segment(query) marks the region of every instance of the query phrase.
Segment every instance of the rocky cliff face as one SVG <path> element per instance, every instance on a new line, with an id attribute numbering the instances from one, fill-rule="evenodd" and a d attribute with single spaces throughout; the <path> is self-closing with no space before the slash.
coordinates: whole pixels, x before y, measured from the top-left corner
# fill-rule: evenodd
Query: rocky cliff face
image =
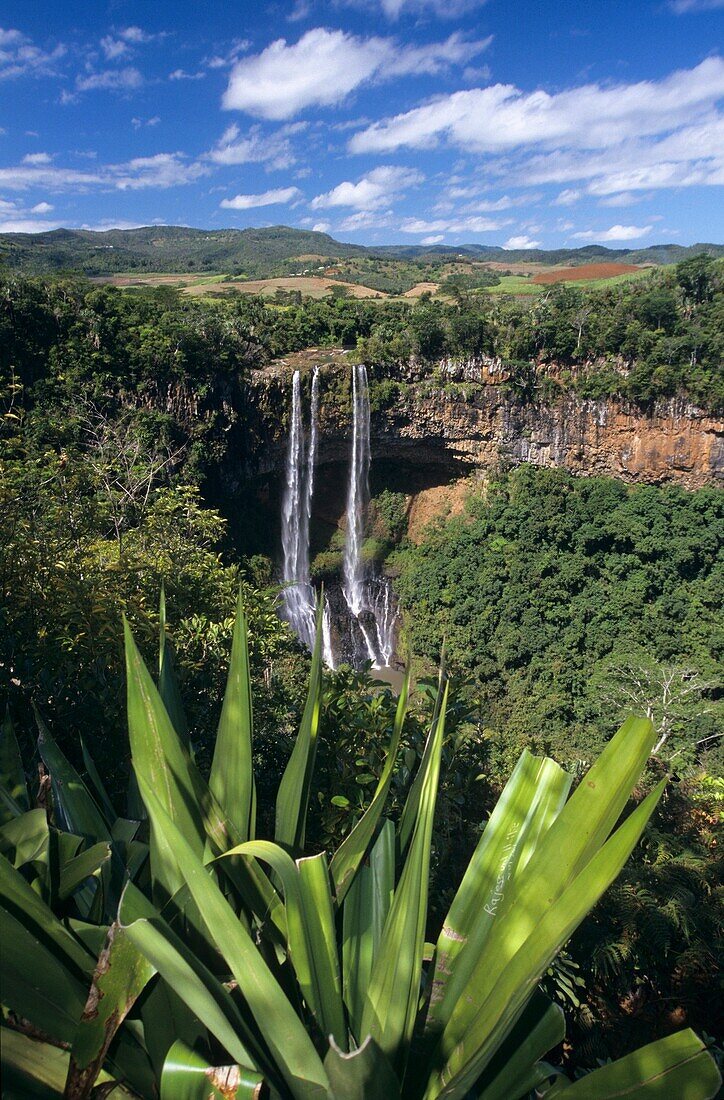
<path id="1" fill-rule="evenodd" d="M 525 401 L 510 393 L 498 363 L 487 360 L 471 363 L 446 363 L 433 370 L 411 367 L 403 376 L 390 379 L 383 371 L 370 368 L 371 385 L 373 458 L 402 459 L 423 463 L 454 462 L 462 467 L 489 468 L 499 463 L 562 466 L 577 474 L 611 476 L 634 482 L 675 482 L 690 490 L 714 483 L 724 484 L 724 421 L 677 400 L 660 402 L 648 410 L 623 402 L 583 400 L 568 392 L 546 403 Z M 349 447 L 349 368 L 343 353 L 304 353 L 302 357 L 253 373 L 247 397 L 252 431 L 246 442 L 243 465 L 246 476 L 275 473 L 283 467 L 292 371 L 296 366 L 309 376 L 315 363 L 321 366 L 320 464 L 346 460 Z"/>

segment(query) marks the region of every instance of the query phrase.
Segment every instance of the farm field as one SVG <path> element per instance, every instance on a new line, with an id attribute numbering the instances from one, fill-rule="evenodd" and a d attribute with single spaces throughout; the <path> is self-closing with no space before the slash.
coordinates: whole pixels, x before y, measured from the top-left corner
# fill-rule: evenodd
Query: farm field
<path id="1" fill-rule="evenodd" d="M 188 273 L 169 274 L 153 273 L 141 275 L 126 273 L 94 278 L 93 282 L 125 288 L 140 286 L 172 286 L 194 297 L 223 293 L 259 294 L 265 297 L 273 297 L 277 291 L 299 291 L 303 296 L 320 299 L 332 292 L 335 287 L 345 286 L 350 297 L 362 299 L 387 296 L 369 287 L 340 280 L 311 276 L 283 277 L 260 280 L 249 280 L 235 279 L 223 273 L 199 276 Z"/>
<path id="2" fill-rule="evenodd" d="M 312 275 L 285 275 L 267 279 L 247 280 L 224 273 L 197 275 L 193 273 L 124 273 L 95 277 L 92 281 L 124 288 L 143 286 L 171 286 L 193 297 L 209 297 L 236 293 L 274 298 L 278 292 L 287 293 L 297 291 L 304 297 L 320 300 L 341 287 L 350 298 L 365 300 L 417 299 L 426 293 L 448 299 L 452 291 L 450 285 L 430 278 L 419 281 L 402 292 L 390 292 L 350 280 L 350 271 L 345 271 L 346 278 Z M 584 289 L 595 289 L 642 278 L 651 272 L 652 267 L 613 263 L 601 263 L 562 268 L 542 269 L 540 264 L 514 264 L 515 273 L 501 275 L 497 285 L 471 288 L 472 293 L 528 297 L 540 295 L 550 286 L 562 283 Z M 484 268 L 511 271 L 511 267 L 491 263 L 483 265 L 459 265 L 469 268 L 463 274 Z M 444 265 L 439 272 L 443 277 L 458 265 Z"/>
<path id="3" fill-rule="evenodd" d="M 532 281 L 538 284 L 554 284 L 560 282 L 576 282 L 596 280 L 606 280 L 624 274 L 638 274 L 643 270 L 640 266 L 628 264 L 611 262 L 609 263 L 594 263 L 571 267 L 539 272 L 534 275 Z"/>

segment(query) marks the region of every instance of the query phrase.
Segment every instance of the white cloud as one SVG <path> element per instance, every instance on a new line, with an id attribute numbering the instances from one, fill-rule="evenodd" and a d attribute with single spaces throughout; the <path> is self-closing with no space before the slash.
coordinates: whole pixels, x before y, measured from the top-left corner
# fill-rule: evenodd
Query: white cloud
<path id="1" fill-rule="evenodd" d="M 483 6 L 488 0 L 380 0 L 380 5 L 384 13 L 391 19 L 397 19 L 402 14 L 406 13 L 415 14 L 429 12 L 441 19 L 457 18 Z"/>
<path id="2" fill-rule="evenodd" d="M 111 35 L 107 35 L 100 40 L 100 45 L 107 60 L 115 60 L 129 52 L 129 44 L 119 39 L 114 39 Z"/>
<path id="3" fill-rule="evenodd" d="M 624 241 L 639 239 L 649 234 L 652 229 L 651 225 L 641 227 L 635 226 L 626 226 L 617 224 L 606 230 L 593 230 L 583 231 L 572 234 L 573 239 L 586 240 L 601 242 Z"/>
<path id="4" fill-rule="evenodd" d="M 373 210 L 387 205 L 393 200 L 401 197 L 402 189 L 420 183 L 425 179 L 418 170 L 388 165 L 375 168 L 356 183 L 346 180 L 330 191 L 315 197 L 309 205 L 314 209 L 341 206 L 345 206 L 360 210 Z"/>
<path id="5" fill-rule="evenodd" d="M 38 152 L 25 155 L 22 160 L 22 164 L 35 165 L 51 164 L 52 158 L 47 152 Z"/>
<path id="6" fill-rule="evenodd" d="M 153 127 L 159 124 L 161 120 L 159 116 L 153 116 L 146 119 L 139 117 L 134 117 L 130 120 L 135 130 L 145 126 L 148 127 Z"/>
<path id="7" fill-rule="evenodd" d="M 59 228 L 60 222 L 53 222 L 36 219 L 14 219 L 0 219 L 0 232 L 9 233 L 38 233 L 53 230 Z"/>
<path id="8" fill-rule="evenodd" d="M 159 36 L 146 32 L 137 25 L 132 25 L 125 28 L 119 32 L 121 38 L 128 42 L 136 44 L 140 44 L 148 42 Z"/>
<path id="9" fill-rule="evenodd" d="M 31 208 L 31 213 L 38 215 L 43 215 L 52 212 L 54 208 L 53 205 L 44 201 L 36 204 Z"/>
<path id="10" fill-rule="evenodd" d="M 558 152 L 533 157 L 522 168 L 526 182 L 543 183 L 588 180 L 588 193 L 598 196 L 648 189 L 724 184 L 724 117 L 709 111 L 703 119 L 656 140 L 629 140 L 603 153 Z"/>
<path id="11" fill-rule="evenodd" d="M 510 221 L 497 221 L 481 217 L 472 216 L 463 218 L 446 220 L 427 220 L 416 218 L 409 218 L 402 222 L 399 227 L 402 232 L 414 234 L 461 233 L 469 232 L 474 233 L 482 233 L 495 231 L 510 223 Z"/>
<path id="12" fill-rule="evenodd" d="M 244 210 L 278 204 L 286 204 L 301 196 L 300 190 L 294 186 L 286 188 L 274 189 L 258 194 L 238 194 L 234 198 L 221 200 L 220 206 L 225 209 Z"/>
<path id="13" fill-rule="evenodd" d="M 372 210 L 360 210 L 344 218 L 338 225 L 338 230 L 345 231 L 357 231 L 367 229 L 376 229 L 388 227 L 393 224 L 393 214 L 392 210 L 383 211 L 378 209 Z"/>
<path id="14" fill-rule="evenodd" d="M 240 128 L 235 124 L 231 124 L 226 130 L 217 143 L 206 155 L 213 162 L 220 165 L 235 165 L 247 163 L 267 163 L 270 168 L 280 170 L 288 168 L 296 162 L 289 136 L 296 131 L 296 127 L 285 127 L 266 137 L 258 126 L 252 127 L 245 136 L 241 136 Z"/>
<path id="15" fill-rule="evenodd" d="M 503 248 L 509 250 L 515 250 L 534 249 L 540 247 L 541 242 L 524 235 L 512 236 L 504 243 Z"/>
<path id="16" fill-rule="evenodd" d="M 120 164 L 100 166 L 93 172 L 45 165 L 21 165 L 12 167 L 0 168 L 0 186 L 8 190 L 22 191 L 31 188 L 41 188 L 53 192 L 73 190 L 80 191 L 98 187 L 121 190 L 133 190 L 153 188 L 164 189 L 189 183 L 209 173 L 211 168 L 198 161 L 189 161 L 182 153 L 159 153 L 153 156 L 136 158 Z"/>
<path id="17" fill-rule="evenodd" d="M 179 68 L 172 71 L 169 75 L 168 79 L 171 81 L 176 81 L 189 80 L 193 81 L 206 78 L 206 72 L 200 71 L 193 73 L 187 73 L 183 68 Z"/>
<path id="18" fill-rule="evenodd" d="M 623 192 L 618 194 L 614 194 L 601 199 L 599 203 L 600 206 L 616 208 L 629 206 L 641 201 L 642 196 L 634 194 L 630 192 Z"/>
<path id="19" fill-rule="evenodd" d="M 76 92 L 82 92 L 97 90 L 129 91 L 140 87 L 143 83 L 143 77 L 137 68 L 129 66 L 123 69 L 109 70 L 92 73 L 84 77 L 78 76 L 76 80 Z"/>
<path id="20" fill-rule="evenodd" d="M 669 7 L 673 10 L 675 14 L 687 14 L 720 9 L 724 7 L 724 0 L 670 0 Z"/>
<path id="21" fill-rule="evenodd" d="M 51 76 L 57 74 L 57 62 L 66 54 L 66 47 L 60 44 L 50 51 L 38 48 L 23 32 L 13 28 L 6 29 L 0 28 L 0 80 L 29 76 Z"/>
<path id="22" fill-rule="evenodd" d="M 328 233 L 331 228 L 331 223 L 324 221 L 320 221 L 322 222 L 317 222 L 312 225 L 312 231 L 324 233 Z"/>
<path id="23" fill-rule="evenodd" d="M 565 206 L 572 205 L 578 202 L 582 196 L 582 192 L 577 189 L 564 189 L 553 201 L 551 205 L 556 205 Z"/>
<path id="24" fill-rule="evenodd" d="M 164 189 L 190 183 L 203 176 L 208 174 L 209 169 L 198 162 L 188 161 L 182 154 L 178 153 L 161 153 L 148 157 L 135 158 L 123 164 L 107 166 L 114 187 L 120 190 L 135 190 L 151 188 Z"/>
<path id="25" fill-rule="evenodd" d="M 259 54 L 237 60 L 221 103 L 224 108 L 244 111 L 263 118 L 277 120 L 288 118 L 311 106 L 330 106 L 341 102 L 356 88 L 366 82 L 414 74 L 432 74 L 452 65 L 461 64 L 480 53 L 489 44 L 490 38 L 473 42 L 456 33 L 443 42 L 428 44 L 422 47 L 401 47 L 393 39 L 377 37 L 362 38 L 337 30 L 317 28 L 308 31 L 296 44 L 288 45 L 285 39 L 278 39 Z"/>
<path id="26" fill-rule="evenodd" d="M 526 94 L 513 85 L 497 84 L 436 97 L 429 103 L 376 123 L 352 137 L 349 149 L 357 153 L 384 152 L 404 147 L 427 148 L 444 139 L 469 151 L 500 153 L 522 147 L 546 145 L 590 149 L 603 149 L 615 146 L 627 139 L 661 134 L 691 122 L 692 115 L 708 112 L 724 91 L 724 61 L 712 56 L 693 69 L 679 71 L 658 82 L 649 81 L 608 87 L 592 84 L 553 94 L 540 90 Z"/>
<path id="27" fill-rule="evenodd" d="M 421 239 L 421 245 L 434 245 L 439 243 L 444 240 L 444 234 L 438 234 L 436 235 L 428 236 Z"/>

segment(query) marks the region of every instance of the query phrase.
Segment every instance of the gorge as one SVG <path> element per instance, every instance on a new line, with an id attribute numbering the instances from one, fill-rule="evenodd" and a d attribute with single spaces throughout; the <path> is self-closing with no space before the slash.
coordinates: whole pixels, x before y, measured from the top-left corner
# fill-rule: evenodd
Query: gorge
<path id="1" fill-rule="evenodd" d="M 371 457 L 374 451 L 374 489 L 404 492 L 409 519 L 433 518 L 437 509 L 449 508 L 455 483 L 471 475 L 483 478 L 491 469 L 522 464 L 566 468 L 574 473 L 609 475 L 628 482 L 677 482 L 690 490 L 720 480 L 724 474 L 724 423 L 680 401 L 663 402 L 646 411 L 621 402 L 582 400 L 568 393 L 546 402 L 523 400 L 512 392 L 495 361 L 444 362 L 425 374 L 413 367 L 393 380 L 374 367 L 350 363 L 348 355 L 327 351 L 306 353 L 299 365 L 278 364 L 252 375 L 247 413 L 260 436 L 254 449 L 257 470 L 248 469 L 245 489 L 279 502 L 283 614 L 307 648 L 313 646 L 316 591 L 310 563 L 310 546 L 323 551 L 342 543 L 336 564 L 325 577 L 324 658 L 330 668 L 344 661 L 358 668 L 367 660 L 378 670 L 394 663 L 397 610 L 393 588 L 364 543 L 369 531 Z M 274 492 L 284 453 L 282 491 Z"/>

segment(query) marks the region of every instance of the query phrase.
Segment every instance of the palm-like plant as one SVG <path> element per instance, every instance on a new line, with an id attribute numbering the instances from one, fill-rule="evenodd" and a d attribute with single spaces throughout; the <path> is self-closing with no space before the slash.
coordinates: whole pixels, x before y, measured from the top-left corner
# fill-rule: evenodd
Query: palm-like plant
<path id="1" fill-rule="evenodd" d="M 409 681 L 401 692 L 388 756 L 371 803 L 333 855 L 306 853 L 305 836 L 317 741 L 322 673 L 319 643 L 313 655 L 307 702 L 293 751 L 278 788 L 274 841 L 258 839 L 252 756 L 252 712 L 245 614 L 239 606 L 226 689 L 209 780 L 202 778 L 188 744 L 163 626 L 158 687 L 154 684 L 126 625 L 128 716 L 133 766 L 149 827 L 149 866 L 141 866 L 130 825 L 113 819 L 96 776 L 93 795 L 42 732 L 57 807 L 79 840 L 71 860 L 87 859 L 66 884 L 66 897 L 81 895 L 82 919 L 54 915 L 52 885 L 44 889 L 25 836 L 31 816 L 42 833 L 39 811 L 26 808 L 13 751 L 3 750 L 2 769 L 16 789 L 8 793 L 0 876 L 2 939 L 12 950 L 3 1002 L 16 1018 L 68 1047 L 66 1097 L 89 1097 L 100 1073 L 147 1097 L 261 1096 L 302 1100 L 463 1100 L 515 1100 L 536 1089 L 590 1099 L 628 1095 L 703 1098 L 715 1096 L 721 1078 L 703 1043 L 690 1031 L 680 1032 L 572 1084 L 542 1059 L 564 1036 L 563 1013 L 539 992 L 539 977 L 620 870 L 638 840 L 663 790 L 662 782 L 617 826 L 655 738 L 648 720 L 628 719 L 569 798 L 571 778 L 551 760 L 523 754 L 491 816 L 434 944 L 426 942 L 429 864 L 447 701 L 444 675 L 420 764 L 396 827 L 384 814 L 407 708 Z M 29 1086 L 27 1042 L 12 1035 L 8 1067 Z M 48 1075 L 59 1052 L 46 1050 Z M 114 884 L 125 883 L 116 912 Z"/>

